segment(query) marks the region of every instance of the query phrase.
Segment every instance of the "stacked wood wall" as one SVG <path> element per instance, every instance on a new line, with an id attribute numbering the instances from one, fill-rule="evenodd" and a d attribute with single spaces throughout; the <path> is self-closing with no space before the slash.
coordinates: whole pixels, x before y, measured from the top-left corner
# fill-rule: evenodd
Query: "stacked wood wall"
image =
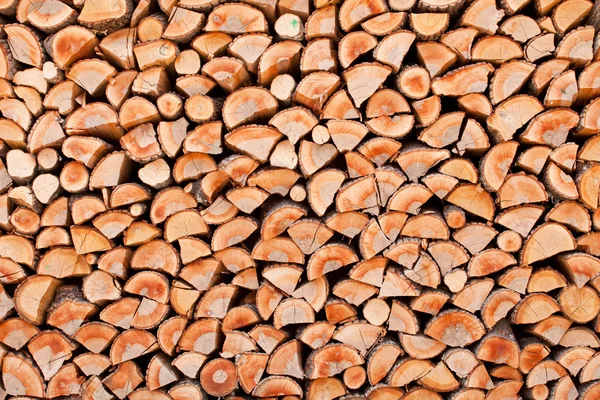
<path id="1" fill-rule="evenodd" d="M 587 0 L 97 0 L 0 0 L 0 399 L 187 400 L 221 398 L 464 400 L 532 399 L 595 400 L 600 398 L 600 69 L 600 7 Z"/>

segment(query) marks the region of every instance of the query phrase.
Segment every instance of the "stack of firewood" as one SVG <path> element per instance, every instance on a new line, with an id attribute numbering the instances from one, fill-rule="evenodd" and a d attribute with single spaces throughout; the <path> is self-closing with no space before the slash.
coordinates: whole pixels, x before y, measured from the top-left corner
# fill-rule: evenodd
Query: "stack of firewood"
<path id="1" fill-rule="evenodd" d="M 0 399 L 63 398 L 89 400 L 175 400 L 273 398 L 402 400 L 600 399 L 600 35 L 600 7 L 587 0 L 177 0 L 0 0 Z"/>

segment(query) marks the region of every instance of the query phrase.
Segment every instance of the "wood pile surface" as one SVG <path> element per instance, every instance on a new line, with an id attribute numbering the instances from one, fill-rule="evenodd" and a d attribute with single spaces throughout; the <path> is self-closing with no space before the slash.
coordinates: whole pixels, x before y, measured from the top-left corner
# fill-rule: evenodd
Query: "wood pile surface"
<path id="1" fill-rule="evenodd" d="M 600 400 L 600 34 L 600 6 L 588 0 L 73 0 L 0 0 L 0 400 L 49 398 L 95 400 L 301 399 L 436 400 Z"/>

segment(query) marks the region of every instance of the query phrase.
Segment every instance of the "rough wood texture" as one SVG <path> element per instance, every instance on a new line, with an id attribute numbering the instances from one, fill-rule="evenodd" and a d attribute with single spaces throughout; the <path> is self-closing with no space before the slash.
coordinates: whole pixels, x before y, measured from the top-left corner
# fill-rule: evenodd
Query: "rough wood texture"
<path id="1" fill-rule="evenodd" d="M 600 399 L 600 5 L 587 0 L 109 0 L 0 0 L 0 399 L 175 400 L 270 398 L 402 400 Z"/>

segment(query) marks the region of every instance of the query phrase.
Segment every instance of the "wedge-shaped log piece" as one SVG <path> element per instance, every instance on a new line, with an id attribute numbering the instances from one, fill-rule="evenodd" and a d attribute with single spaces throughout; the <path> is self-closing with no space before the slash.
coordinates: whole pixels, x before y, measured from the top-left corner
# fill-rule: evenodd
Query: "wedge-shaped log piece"
<path id="1" fill-rule="evenodd" d="M 293 107 L 282 111 L 275 115 L 268 123 L 278 129 L 278 131 L 282 133 L 288 138 L 290 143 L 294 145 L 305 136 L 318 124 L 318 120 L 309 110 L 302 107 Z"/>
<path id="2" fill-rule="evenodd" d="M 514 265 L 517 263 L 513 256 L 499 249 L 489 249 L 473 256 L 469 262 L 468 271 L 470 276 L 485 276 L 503 269 L 509 266 Z"/>
<path id="3" fill-rule="evenodd" d="M 223 123 L 220 121 L 214 121 L 199 125 L 184 138 L 183 144 L 184 152 L 196 152 L 208 154 L 218 154 L 222 153 L 222 135 Z M 160 134 L 160 127 L 159 129 L 159 136 Z"/>
<path id="4" fill-rule="evenodd" d="M 209 229 L 202 217 L 196 210 L 182 210 L 170 216 L 165 223 L 165 237 L 167 241 L 171 243 L 185 236 L 206 235 L 209 231 Z"/>
<path id="5" fill-rule="evenodd" d="M 378 90 L 380 86 L 387 78 L 391 72 L 390 68 L 377 63 L 363 63 L 344 71 L 343 75 L 348 87 L 348 91 L 357 107 L 358 107 L 374 93 Z"/>
<path id="6" fill-rule="evenodd" d="M 493 35 L 498 30 L 498 24 L 505 14 L 504 10 L 497 10 L 495 1 L 489 0 L 477 0 L 470 5 L 465 11 L 461 19 L 461 25 L 476 28 L 483 34 Z"/>
<path id="7" fill-rule="evenodd" d="M 511 39 L 501 36 L 486 36 L 476 42 L 472 50 L 472 60 L 477 61 L 485 61 L 494 64 L 500 64 L 513 59 L 523 58 L 523 51 L 520 45 Z"/>
<path id="8" fill-rule="evenodd" d="M 362 140 L 368 133 L 367 127 L 361 123 L 356 121 L 340 120 L 332 120 L 327 122 L 327 126 L 333 142 L 340 152 L 352 151 Z"/>
<path id="9" fill-rule="evenodd" d="M 258 64 L 258 82 L 262 85 L 270 85 L 278 74 L 295 73 L 299 70 L 300 57 L 302 46 L 298 42 L 289 40 L 277 43 L 267 48 L 260 57 Z"/>
<path id="10" fill-rule="evenodd" d="M 383 283 L 380 290 L 378 297 L 382 298 L 389 297 L 400 297 L 404 296 L 409 297 L 414 297 L 420 295 L 420 288 L 416 285 L 397 269 L 388 269 Z"/>
<path id="11" fill-rule="evenodd" d="M 146 381 L 147 387 L 151 390 L 155 390 L 171 383 L 175 382 L 179 379 L 179 375 L 177 369 L 171 365 L 171 361 L 169 357 L 163 353 L 158 353 L 151 359 L 146 372 Z"/>
<path id="12" fill-rule="evenodd" d="M 541 183 L 532 175 L 528 175 L 521 173 L 508 176 L 503 184 L 498 191 L 498 196 L 500 208 L 507 208 L 523 204 L 542 202 L 546 202 L 548 199 L 548 195 L 542 183 Z"/>
<path id="13" fill-rule="evenodd" d="M 368 177 L 359 178 L 349 183 L 343 187 L 337 192 L 336 201 L 336 209 L 340 212 L 359 210 L 363 210 L 367 212 L 377 206 L 376 189 L 376 184 L 374 176 L 366 176 Z"/>
<path id="14" fill-rule="evenodd" d="M 227 97 L 222 110 L 223 116 L 223 120 L 228 129 L 232 129 L 244 124 L 263 121 L 270 118 L 276 113 L 278 105 L 276 100 L 269 91 L 256 87 L 250 87 L 238 90 Z"/>
<path id="15" fill-rule="evenodd" d="M 316 399 L 321 397 L 319 396 L 325 396 L 322 398 L 333 399 L 347 394 L 347 389 L 344 383 L 340 379 L 332 377 L 326 378 L 318 378 L 314 380 L 311 380 L 306 393 L 308 399 Z"/>
<path id="16" fill-rule="evenodd" d="M 441 282 L 441 276 L 438 265 L 426 254 L 422 254 L 417 261 L 412 269 L 407 269 L 405 272 L 405 276 L 414 282 L 422 286 L 437 288 Z"/>
<path id="17" fill-rule="evenodd" d="M 74 246 L 77 254 L 86 254 L 94 252 L 105 251 L 110 249 L 113 247 L 111 242 L 98 230 L 94 228 L 83 226 L 72 226 L 70 230 Z"/>
<path id="18" fill-rule="evenodd" d="M 422 214 L 410 218 L 406 223 L 402 229 L 401 234 L 405 236 L 421 238 L 427 238 L 447 240 L 449 236 L 449 229 L 442 217 L 432 213 L 428 213 Z"/>
<path id="19" fill-rule="evenodd" d="M 443 361 L 442 361 L 419 379 L 419 383 L 425 387 L 436 391 L 437 392 L 447 392 L 455 390 L 460 387 L 460 383 L 459 383 Z"/>
<path id="20" fill-rule="evenodd" d="M 490 98 L 493 105 L 497 104 L 501 102 L 520 91 L 535 69 L 535 65 L 534 64 L 519 60 L 514 60 L 503 65 L 495 71 L 490 88 Z"/>
<path id="21" fill-rule="evenodd" d="M 198 191 L 196 192 L 193 185 L 189 192 L 196 194 L 197 199 L 203 203 L 211 203 L 224 185 L 228 183 L 228 176 L 227 172 L 232 172 L 232 178 L 244 179 L 235 176 L 233 170 L 223 171 L 219 170 L 217 165 L 212 157 L 201 153 L 188 153 L 178 159 L 174 166 L 172 174 L 175 181 L 179 183 L 202 178 L 198 184 Z M 240 156 L 240 160 L 249 160 L 252 164 L 256 163 L 250 157 Z M 169 165 L 163 164 L 166 170 Z"/>
<path id="22" fill-rule="evenodd" d="M 301 363 L 301 342 L 297 340 L 292 340 L 277 348 L 270 357 L 266 372 L 271 375 L 283 375 L 290 376 L 294 378 L 301 379 L 304 377 L 304 372 Z"/>
<path id="23" fill-rule="evenodd" d="M 599 361 L 600 361 L 596 355 L 588 361 L 586 365 L 582 368 L 580 378 L 580 382 L 583 383 L 592 381 L 596 370 L 597 370 Z M 556 370 L 560 370 L 558 367 L 554 366 Z M 580 348 L 574 348 L 577 349 L 582 349 Z"/>
<path id="24" fill-rule="evenodd" d="M 242 353 L 236 360 L 237 377 L 241 386 L 246 393 L 251 393 L 258 383 L 267 366 L 267 363 L 269 359 L 268 355 L 257 353 Z"/>
<path id="25" fill-rule="evenodd" d="M 463 347 L 479 340 L 485 333 L 485 329 L 482 323 L 473 315 L 464 311 L 453 310 L 449 310 L 441 313 L 432 320 L 424 330 L 425 334 L 434 338 L 449 346 L 456 347 Z"/>
<path id="26" fill-rule="evenodd" d="M 259 260 L 277 262 L 303 264 L 304 262 L 304 255 L 297 246 L 291 239 L 280 237 L 276 237 L 271 239 L 261 241 L 256 244 L 252 252 L 252 258 Z"/>
<path id="27" fill-rule="evenodd" d="M 406 352 L 410 358 L 421 360 L 435 357 L 441 353 L 446 348 L 445 344 L 437 340 L 423 334 L 411 335 L 404 333 L 400 335 L 400 342 L 402 347 Z"/>
<path id="28" fill-rule="evenodd" d="M 518 233 L 523 237 L 527 237 L 537 221 L 543 213 L 543 208 L 540 206 L 527 205 L 523 206 L 517 206 L 500 213 L 496 218 L 496 222 Z"/>
<path id="29" fill-rule="evenodd" d="M 542 113 L 533 118 L 524 132 L 521 136 L 521 140 L 525 143 L 530 144 L 537 144 L 546 145 L 555 148 L 565 143 L 568 135 L 571 130 L 576 127 L 579 122 L 579 116 L 575 111 L 564 108 L 556 108 Z"/>
<path id="30" fill-rule="evenodd" d="M 522 324 L 535 323 L 540 321 L 561 310 L 560 308 L 555 300 L 546 294 L 540 293 L 535 294 L 531 294 L 523 298 L 515 307 L 512 312 L 511 321 L 514 324 Z"/>
<path id="31" fill-rule="evenodd" d="M 182 210 L 196 207 L 197 203 L 195 199 L 190 194 L 186 193 L 180 188 L 168 188 L 158 193 L 153 200 L 150 212 L 150 217 L 153 223 L 156 224 L 163 222 L 171 215 Z"/>
<path id="32" fill-rule="evenodd" d="M 458 141 L 460 134 L 465 114 L 462 112 L 455 112 L 443 115 L 421 132 L 419 139 L 434 148 L 442 148 Z"/>
<path id="33" fill-rule="evenodd" d="M 390 341 L 384 341 L 374 347 L 368 357 L 367 364 L 367 377 L 370 384 L 374 385 L 380 382 L 392 369 L 398 357 L 404 354 L 397 344 Z M 392 374 L 397 377 L 401 377 L 405 374 L 401 371 L 396 375 L 398 368 L 394 368 Z M 393 386 L 401 386 L 394 378 L 390 377 L 390 384 Z"/>
<path id="34" fill-rule="evenodd" d="M 208 33 L 202 34 L 193 39 L 191 43 L 192 48 L 197 51 L 204 60 L 209 60 L 215 57 L 225 55 L 227 51 L 227 47 L 233 40 L 231 36 L 225 33 L 219 32 Z"/>
<path id="35" fill-rule="evenodd" d="M 65 131 L 68 136 L 76 135 L 91 136 L 97 137 L 110 142 L 118 141 L 123 134 L 123 130 L 119 125 L 116 111 L 110 106 L 103 103 L 90 103 L 70 114 L 65 123 Z"/>
<path id="36" fill-rule="evenodd" d="M 268 29 L 268 24 L 263 13 L 253 7 L 243 4 L 224 4 L 215 8 L 210 14 L 207 19 L 207 23 L 204 29 L 207 32 L 221 32 L 234 35 L 256 32 L 262 33 L 266 33 Z"/>
<path id="37" fill-rule="evenodd" d="M 578 288 L 582 288 L 586 283 L 600 272 L 600 260 L 590 255 L 579 252 L 571 252 L 573 253 L 560 254 L 557 258 L 558 263 L 561 270 Z"/>
<path id="38" fill-rule="evenodd" d="M 79 394 L 80 385 L 84 383 L 85 379 L 84 375 L 79 370 L 75 364 L 69 363 L 60 368 L 58 372 L 48 382 L 46 392 L 48 397 L 55 397 L 75 395 Z"/>
<path id="39" fill-rule="evenodd" d="M 132 28 L 125 28 L 112 32 L 103 38 L 98 47 L 109 62 L 118 67 L 125 69 L 135 69 L 135 61 L 133 49 L 136 41 L 136 31 Z"/>
<path id="40" fill-rule="evenodd" d="M 479 185 L 471 184 L 464 184 L 456 187 L 446 198 L 449 202 L 462 208 L 471 213 L 491 221 L 494 216 L 495 208 L 490 194 Z"/>
<path id="41" fill-rule="evenodd" d="M 315 172 L 331 163 L 338 154 L 337 148 L 333 145 L 328 143 L 321 145 L 316 144 L 310 141 L 303 140 L 300 144 L 300 146 L 298 155 L 301 169 L 306 177 L 312 176 Z"/>
<path id="42" fill-rule="evenodd" d="M 147 124 L 139 125 L 130 131 L 120 139 L 121 146 L 125 149 L 129 158 L 139 163 L 145 163 L 154 160 L 162 155 L 162 151 L 156 137 L 156 133 L 152 125 L 153 124 Z"/>
<path id="43" fill-rule="evenodd" d="M 288 325 L 303 324 L 315 322 L 315 316 L 313 308 L 303 299 L 291 298 L 283 301 L 276 307 L 273 318 L 274 327 L 279 330 L 283 327 Z"/>
<path id="44" fill-rule="evenodd" d="M 528 265 L 537 261 L 543 260 L 557 254 L 568 251 L 575 250 L 576 244 L 572 235 L 563 225 L 556 223 L 546 223 L 535 229 L 525 243 L 521 257 L 521 264 Z"/>
<path id="45" fill-rule="evenodd" d="M 424 43 L 422 42 L 417 44 L 417 54 L 418 58 L 424 65 L 430 74 L 432 78 L 435 78 L 449 70 L 458 60 L 458 56 L 455 51 L 443 43 L 433 42 L 428 42 Z"/>
<path id="46" fill-rule="evenodd" d="M 271 43 L 271 38 L 265 35 L 259 34 L 245 34 L 247 35 L 237 37 L 233 40 L 228 48 L 228 53 L 232 56 L 242 60 L 249 72 L 256 74 L 258 71 L 258 62 L 260 57 Z"/>
<path id="47" fill-rule="evenodd" d="M 550 33 L 543 33 L 535 37 L 528 42 L 524 49 L 525 53 L 525 59 L 530 62 L 535 62 L 541 59 L 546 58 L 554 53 L 555 49 L 554 39 L 554 35 Z"/>
<path id="48" fill-rule="evenodd" d="M 577 102 L 582 103 L 586 102 L 592 99 L 597 96 L 600 91 L 600 88 L 593 78 L 597 73 L 600 63 L 596 62 L 592 62 L 592 63 L 585 67 L 581 73 L 578 79 L 577 84 L 578 91 L 577 96 Z M 556 77 L 559 73 L 565 71 L 563 70 L 555 74 L 555 76 L 550 77 L 551 79 Z M 557 64 L 560 61 L 567 61 L 565 60 L 556 60 Z"/>
<path id="49" fill-rule="evenodd" d="M 283 196 L 287 195 L 292 187 L 301 176 L 298 172 L 284 168 L 274 168 L 270 169 L 263 169 L 248 177 L 248 186 L 258 186 L 265 190 L 271 194 L 279 194 Z"/>
<path id="50" fill-rule="evenodd" d="M 503 22 L 498 31 L 501 34 L 508 36 L 520 43 L 524 43 L 541 33 L 541 28 L 533 18 L 525 15 L 514 15 Z M 521 0 L 519 2 L 523 3 Z"/>
<path id="51" fill-rule="evenodd" d="M 292 99 L 293 101 L 310 109 L 314 112 L 318 114 L 322 111 L 326 102 L 339 88 L 341 84 L 339 76 L 325 71 L 319 71 L 308 75 L 302 79 L 298 85 Z"/>
<path id="52" fill-rule="evenodd" d="M 5 25 L 5 31 L 12 56 L 15 60 L 25 64 L 40 68 L 42 67 L 45 55 L 42 48 L 38 34 L 32 29 L 25 25 L 17 24 Z"/>
<path id="53" fill-rule="evenodd" d="M 263 223 L 260 229 L 262 237 L 267 240 L 275 237 L 281 234 L 294 222 L 302 217 L 307 215 L 307 211 L 299 203 L 287 202 L 274 203 L 271 207 L 267 209 L 263 219 Z"/>
<path id="54" fill-rule="evenodd" d="M 46 320 L 47 324 L 55 327 L 61 330 L 68 335 L 73 335 L 85 320 L 93 316 L 97 312 L 97 308 L 92 304 L 86 301 L 83 296 L 83 292 L 78 287 L 69 285 L 70 286 L 62 286 L 57 289 L 56 295 L 52 304 L 48 310 Z"/>
<path id="55" fill-rule="evenodd" d="M 576 99 L 577 97 L 578 88 L 574 70 L 570 70 L 565 72 L 564 72 L 550 81 L 544 100 L 544 106 L 548 108 L 561 107 L 570 107 Z"/>
<path id="56" fill-rule="evenodd" d="M 354 105 L 347 91 L 344 89 L 333 94 L 323 108 L 321 116 L 322 119 L 360 119 L 360 112 Z"/>
<path id="57" fill-rule="evenodd" d="M 75 349 L 75 345 L 59 332 L 51 331 L 47 331 L 38 334 L 30 340 L 27 347 L 29 352 L 40 369 L 45 379 L 47 380 L 54 376 L 59 370 L 64 362 L 69 359 Z"/>
<path id="58" fill-rule="evenodd" d="M 494 68 L 488 63 L 478 63 L 471 65 L 456 69 L 449 72 L 443 76 L 435 79 L 432 83 L 432 90 L 436 95 L 447 96 L 461 96 L 470 93 L 481 93 L 487 88 L 489 75 L 494 72 Z"/>
<path id="59" fill-rule="evenodd" d="M 365 322 L 356 322 L 347 324 L 339 328 L 334 335 L 333 339 L 337 340 L 358 350 L 360 354 L 364 357 L 371 347 L 385 334 L 386 330 L 383 328 L 374 326 Z"/>
<path id="60" fill-rule="evenodd" d="M 348 279 L 349 280 L 344 280 L 335 285 L 332 291 L 334 295 L 353 305 L 358 306 L 362 304 L 371 297 L 377 294 L 377 288 L 374 287 L 365 283 Z"/>
<path id="61" fill-rule="evenodd" d="M 465 310 L 473 313 L 481 309 L 483 304 L 494 286 L 494 282 L 489 278 L 482 279 L 475 279 L 468 281 L 462 289 L 456 294 L 452 300 L 453 304 Z"/>
<path id="62" fill-rule="evenodd" d="M 369 217 L 361 212 L 354 211 L 335 213 L 325 220 L 326 225 L 333 230 L 347 237 L 352 238 L 359 234 L 366 226 L 369 221 Z"/>
<path id="63" fill-rule="evenodd" d="M 388 379 L 391 386 L 398 387 L 405 386 L 425 376 L 434 368 L 434 364 L 429 361 L 403 358 L 392 368 L 390 375 Z"/>
<path id="64" fill-rule="evenodd" d="M 213 352 L 222 338 L 220 326 L 217 320 L 213 319 L 201 319 L 189 325 L 184 332 L 181 337 L 178 344 L 181 349 L 185 351 L 192 351 L 204 354 L 209 354 Z"/>
<path id="65" fill-rule="evenodd" d="M 59 279 L 71 277 L 85 276 L 91 273 L 91 268 L 84 256 L 80 255 L 72 248 L 54 248 L 47 252 L 40 260 L 40 264 L 38 267 L 38 273 L 50 275 Z"/>
<path id="66" fill-rule="evenodd" d="M 0 257 L 7 258 L 17 263 L 26 265 L 33 268 L 36 257 L 36 252 L 33 243 L 24 237 L 22 236 L 8 234 L 0 237 Z"/>
<path id="67" fill-rule="evenodd" d="M 285 396 L 303 396 L 303 391 L 299 384 L 294 380 L 288 377 L 280 376 L 270 376 L 259 382 L 252 392 L 252 395 L 258 398 Z"/>
<path id="68" fill-rule="evenodd" d="M 97 96 L 105 90 L 108 83 L 108 80 L 116 75 L 117 71 L 107 62 L 95 59 L 87 59 L 76 62 L 72 67 L 67 75 L 67 77 L 75 82 L 91 95 L 93 96 Z"/>
<path id="69" fill-rule="evenodd" d="M 364 364 L 364 360 L 358 352 L 358 351 L 349 346 L 342 344 L 330 344 L 318 350 L 313 351 L 308 358 L 305 370 L 310 379 L 315 379 L 333 376 L 352 366 Z"/>
<path id="70" fill-rule="evenodd" d="M 339 20 L 341 28 L 345 31 L 349 31 L 356 26 L 370 17 L 383 13 L 387 11 L 387 6 L 383 1 L 377 0 L 370 0 L 366 2 L 362 2 L 358 0 L 353 0 L 342 5 L 339 14 Z M 360 13 L 356 12 L 357 7 L 361 9 Z"/>
<path id="71" fill-rule="evenodd" d="M 590 231 L 591 227 L 591 220 L 587 211 L 581 204 L 573 201 L 564 201 L 555 206 L 548 214 L 546 219 L 549 221 L 558 222 L 575 231 L 586 233 Z"/>
<path id="72" fill-rule="evenodd" d="M 356 32 L 352 32 L 342 38 L 338 45 L 338 55 L 341 66 L 345 69 L 349 67 L 357 58 L 371 50 L 373 50 L 378 44 L 377 39 L 369 33 L 362 31 L 358 31 Z M 383 61 L 378 59 L 378 61 L 383 62 Z"/>
<path id="73" fill-rule="evenodd" d="M 593 5 L 590 1 L 584 0 L 570 0 L 556 6 L 552 14 L 552 19 L 556 28 L 559 33 L 564 34 L 578 25 L 590 12 Z"/>
<path id="74" fill-rule="evenodd" d="M 415 33 L 408 31 L 400 31 L 386 35 L 376 47 L 373 54 L 374 59 L 382 63 L 391 67 L 393 72 L 398 74 L 404 58 L 411 47 L 416 37 Z"/>
<path id="75" fill-rule="evenodd" d="M 88 353 L 84 353 L 74 358 L 74 364 L 87 376 L 96 375 L 100 375 L 107 369 L 111 366 L 111 363 L 109 357 L 100 354 Z"/>
<path id="76" fill-rule="evenodd" d="M 10 353 L 4 356 L 2 365 L 3 385 L 7 394 L 14 396 L 21 396 L 44 397 L 45 393 L 45 388 L 44 381 L 39 370 L 27 356 Z"/>
<path id="77" fill-rule="evenodd" d="M 226 198 L 241 211 L 245 213 L 250 214 L 264 203 L 269 196 L 269 193 L 258 187 L 242 187 L 238 188 L 235 188 L 226 193 Z"/>
<path id="78" fill-rule="evenodd" d="M 53 277 L 46 275 L 35 275 L 28 278 L 21 282 L 15 291 L 15 308 L 21 317 L 28 321 L 38 325 L 42 324 L 45 320 L 46 316 L 46 312 L 50 306 L 54 298 L 57 288 L 61 285 L 61 281 Z"/>
<path id="79" fill-rule="evenodd" d="M 249 237 L 252 233 L 258 229 L 258 225 L 257 222 L 250 218 L 244 217 L 239 217 L 231 220 L 220 226 L 216 229 L 212 238 L 212 242 L 211 246 L 214 251 L 218 251 L 237 244 L 240 243 Z"/>
<path id="80" fill-rule="evenodd" d="M 144 244 L 137 249 L 133 254 L 130 261 L 130 268 L 136 270 L 154 270 L 167 273 L 173 276 L 177 275 L 179 270 L 179 256 L 175 249 L 169 244 L 160 240 L 154 240 Z"/>
<path id="81" fill-rule="evenodd" d="M 348 247 L 341 244 L 329 244 L 317 250 L 310 258 L 307 265 L 307 275 L 309 280 L 313 280 L 347 265 L 357 262 L 358 258 L 351 248 Z"/>
<path id="82" fill-rule="evenodd" d="M 426 187 L 418 184 L 404 185 L 394 193 L 388 202 L 388 209 L 391 210 L 401 211 L 407 213 L 415 215 L 419 214 L 422 205 L 426 203 L 434 194 Z M 398 229 L 403 228 L 400 225 Z"/>
<path id="83" fill-rule="evenodd" d="M 119 398 L 123 399 L 136 389 L 138 386 L 144 382 L 144 375 L 138 366 L 132 361 L 127 361 L 118 365 L 114 372 L 113 372 L 103 379 L 103 384 L 113 393 Z"/>
<path id="84" fill-rule="evenodd" d="M 110 353 L 111 362 L 116 365 L 126 361 L 134 359 L 144 355 L 149 354 L 159 349 L 155 336 L 148 332 L 143 330 L 130 329 L 120 334 L 114 341 L 111 346 Z"/>
<path id="85" fill-rule="evenodd" d="M 92 2 L 85 4 L 77 20 L 82 24 L 90 28 L 100 30 L 112 28 L 113 29 L 119 28 L 126 24 L 131 12 L 133 11 L 133 5 L 129 2 L 125 0 L 119 0 L 109 7 L 109 5 L 105 4 Z"/>
<path id="86" fill-rule="evenodd" d="M 396 157 L 396 161 L 407 176 L 409 180 L 414 181 L 426 174 L 429 170 L 440 162 L 451 157 L 448 150 L 444 149 L 434 149 L 422 146 L 410 144 L 402 147 L 400 154 Z"/>
<path id="87" fill-rule="evenodd" d="M 525 95 L 519 95 L 511 98 L 503 102 L 497 107 L 492 115 L 486 120 L 488 128 L 498 141 L 503 141 L 510 140 L 515 133 L 536 115 L 543 111 L 543 106 L 536 98 Z"/>
<path id="88" fill-rule="evenodd" d="M 326 243 L 333 235 L 333 231 L 320 221 L 311 219 L 300 219 L 290 225 L 287 231 L 290 236 L 298 246 L 304 254 L 311 254 Z"/>
<path id="89" fill-rule="evenodd" d="M 579 66 L 583 66 L 592 61 L 593 55 L 593 49 L 589 46 L 593 43 L 594 31 L 591 26 L 586 26 L 584 27 L 580 27 L 565 35 L 557 47 L 556 52 L 556 57 L 560 59 L 567 59 L 571 61 L 573 65 Z"/>
<path id="90" fill-rule="evenodd" d="M 322 347 L 328 343 L 331 339 L 335 330 L 335 325 L 330 324 L 329 322 L 316 322 L 309 325 L 300 331 L 297 338 L 312 349 L 315 350 Z"/>

